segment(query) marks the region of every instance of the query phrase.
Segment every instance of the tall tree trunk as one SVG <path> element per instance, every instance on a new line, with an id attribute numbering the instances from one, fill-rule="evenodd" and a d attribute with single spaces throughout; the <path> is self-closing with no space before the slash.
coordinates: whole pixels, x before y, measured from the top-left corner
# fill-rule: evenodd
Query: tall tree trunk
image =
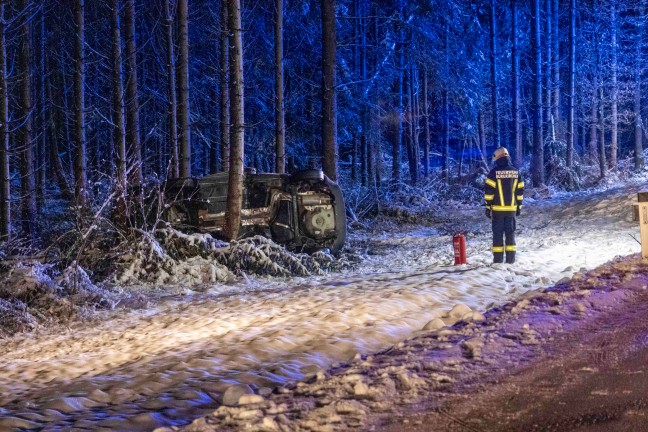
<path id="1" fill-rule="evenodd" d="M 360 20 L 357 18 L 360 16 L 359 7 L 359 0 L 352 0 L 351 4 L 352 10 L 352 15 L 355 19 L 352 20 L 353 40 L 351 58 L 351 68 L 352 72 L 360 75 L 359 69 L 360 67 L 360 50 L 358 42 L 360 38 Z M 354 183 L 358 178 L 358 162 L 360 146 L 360 132 L 358 127 L 354 127 L 352 134 L 351 172 L 351 179 Z M 362 185 L 365 179 L 360 175 Z M 365 162 L 361 159 L 361 164 Z M 362 167 L 360 171 L 362 173 Z"/>
<path id="2" fill-rule="evenodd" d="M 596 161 L 597 149 L 597 117 L 598 107 L 597 103 L 598 83 L 598 74 L 595 70 L 592 82 L 591 105 L 590 110 L 589 132 L 588 159 L 589 163 L 593 163 Z"/>
<path id="3" fill-rule="evenodd" d="M 217 137 L 219 131 L 218 127 L 214 128 L 210 125 L 207 130 L 209 134 L 207 150 L 209 158 L 209 163 L 207 171 L 208 174 L 213 174 L 219 172 L 220 156 L 220 146 L 218 142 Z M 212 85 L 209 89 L 209 109 L 215 111 L 212 117 L 220 116 L 218 99 L 219 100 L 218 85 Z"/>
<path id="4" fill-rule="evenodd" d="M 227 200 L 225 235 L 231 240 L 237 239 L 241 221 L 242 198 L 244 174 L 244 87 L 243 64 L 243 49 L 241 15 L 241 0 L 227 0 L 227 5 L 229 17 L 228 22 L 231 36 L 229 61 L 230 71 L 230 110 L 231 125 L 230 132 L 230 156 L 229 179 Z"/>
<path id="5" fill-rule="evenodd" d="M 445 21 L 444 56 L 445 56 L 444 65 L 444 83 L 442 87 L 443 119 L 443 148 L 442 155 L 443 159 L 442 164 L 442 170 L 441 177 L 446 183 L 449 179 L 450 147 L 449 94 L 449 85 L 448 81 L 449 77 L 450 53 L 449 38 L 450 26 L 449 22 L 450 22 L 449 16 L 446 16 Z"/>
<path id="6" fill-rule="evenodd" d="M 552 13 L 553 0 L 545 0 L 545 13 L 546 17 L 545 24 L 545 38 L 546 58 L 544 72 L 545 77 L 544 80 L 545 84 L 544 93 L 544 117 L 548 127 L 548 134 L 551 136 L 555 136 L 557 126 L 554 119 L 552 119 L 553 112 L 552 107 L 552 90 L 554 83 L 552 83 L 552 67 L 553 55 L 552 51 L 553 47 L 552 36 L 553 36 L 552 27 L 553 22 Z"/>
<path id="7" fill-rule="evenodd" d="M 368 116 L 367 103 L 363 100 L 361 103 L 360 113 L 361 117 L 361 138 L 360 136 L 362 158 L 361 169 L 361 175 L 362 185 L 367 185 L 369 182 L 369 174 L 371 166 L 370 159 L 371 152 L 369 148 L 369 142 L 368 138 L 369 130 L 369 120 Z M 359 53 L 360 55 L 360 77 L 364 83 L 367 79 L 367 52 L 366 29 L 366 19 L 364 16 L 364 10 L 359 8 L 358 11 L 361 16 L 359 20 L 360 26 L 361 48 Z"/>
<path id="8" fill-rule="evenodd" d="M 610 91 L 611 107 L 611 131 L 610 154 L 610 159 L 609 163 L 612 170 L 616 172 L 617 166 L 618 138 L 618 92 L 617 71 L 618 67 L 617 58 L 617 23 L 616 0 L 611 0 L 611 14 L 610 18 L 611 32 L 611 87 Z"/>
<path id="9" fill-rule="evenodd" d="M 228 69 L 229 69 L 229 33 L 227 1 L 220 1 L 220 29 L 219 44 L 220 48 L 219 67 L 219 81 L 220 99 L 219 103 L 220 107 L 220 116 L 219 120 L 220 128 L 220 143 L 221 165 L 221 171 L 229 171 L 229 156 L 230 118 Z"/>
<path id="10" fill-rule="evenodd" d="M 639 171 L 644 168 L 643 145 L 643 132 L 641 110 L 641 84 L 643 68 L 643 64 L 644 18 L 646 15 L 646 5 L 643 1 L 638 9 L 640 9 L 639 18 L 637 22 L 637 36 L 635 51 L 635 58 L 634 97 L 633 110 L 635 127 L 634 130 L 634 140 L 635 144 L 634 153 L 634 160 L 635 170 Z"/>
<path id="11" fill-rule="evenodd" d="M 21 25 L 20 38 L 20 46 L 18 52 L 18 64 L 21 75 L 20 88 L 20 119 L 23 123 L 19 133 L 20 163 L 22 205 L 22 229 L 25 236 L 31 237 L 35 236 L 35 218 L 37 210 L 35 191 L 34 155 L 32 129 L 32 97 L 31 80 L 32 76 L 31 63 L 31 26 L 30 17 L 32 4 L 30 0 L 22 0 L 21 7 L 25 12 L 25 22 Z"/>
<path id="12" fill-rule="evenodd" d="M 178 0 L 179 41 L 179 57 L 178 62 L 179 72 L 178 76 L 179 98 L 178 112 L 179 116 L 180 140 L 180 177 L 191 177 L 191 149 L 189 92 L 189 46 L 188 23 L 188 0 Z"/>
<path id="13" fill-rule="evenodd" d="M 59 77 L 59 82 L 63 109 L 58 111 L 60 118 L 58 123 L 64 125 L 64 146 L 66 158 L 65 161 L 66 171 L 72 174 L 74 170 L 73 164 L 72 151 L 69 144 L 73 142 L 73 132 L 71 129 L 71 122 L 69 121 L 70 103 L 67 91 L 70 88 L 67 71 L 67 64 L 63 56 L 58 56 L 58 62 L 51 68 Z M 65 45 L 63 38 L 58 38 L 59 42 L 58 46 L 59 52 L 66 52 L 67 47 Z M 72 191 L 70 194 L 70 199 L 74 198 Z"/>
<path id="14" fill-rule="evenodd" d="M 449 92 L 446 86 L 442 91 L 443 116 L 442 118 L 443 128 L 442 126 L 443 134 L 443 143 L 442 156 L 443 160 L 442 165 L 442 179 L 447 182 L 449 180 L 450 150 L 450 125 Z"/>
<path id="15" fill-rule="evenodd" d="M 553 99 L 552 103 L 554 120 L 556 124 L 560 123 L 560 63 L 560 49 L 559 26 L 559 0 L 552 0 L 552 13 L 553 23 L 552 27 L 553 33 L 552 39 L 553 47 L 552 76 L 553 74 L 552 87 Z"/>
<path id="16" fill-rule="evenodd" d="M 424 173 L 425 177 L 428 177 L 430 173 L 430 163 L 429 165 L 430 157 L 431 140 L 430 123 L 430 118 L 428 96 L 428 73 L 427 69 L 424 69 L 423 74 L 423 106 L 425 143 L 424 144 Z"/>
<path id="17" fill-rule="evenodd" d="M 417 152 L 415 136 L 416 133 L 415 128 L 415 121 L 416 111 L 415 102 L 414 77 L 413 68 L 410 61 L 408 73 L 408 112 L 407 116 L 408 120 L 407 127 L 408 142 L 407 144 L 410 179 L 412 184 L 416 184 L 418 179 L 417 176 Z"/>
<path id="18" fill-rule="evenodd" d="M 410 176 L 410 182 L 413 182 L 412 145 L 412 121 L 411 116 L 412 116 L 410 91 L 411 87 L 411 80 L 409 74 L 409 70 L 406 70 L 404 84 L 404 97 L 407 101 L 404 109 L 403 136 L 403 146 Z"/>
<path id="19" fill-rule="evenodd" d="M 396 136 L 393 142 L 392 155 L 392 178 L 394 183 L 398 183 L 400 180 L 400 167 L 403 138 L 403 132 L 404 104 L 403 100 L 404 84 L 404 31 L 402 28 L 399 30 L 398 55 L 398 99 L 396 132 Z"/>
<path id="20" fill-rule="evenodd" d="M 135 9 L 134 0 L 125 0 L 124 32 L 125 42 L 127 76 L 126 97 L 126 112 L 127 116 L 126 127 L 126 136 L 128 155 L 129 173 L 129 184 L 133 186 L 139 186 L 142 182 L 142 156 L 140 134 L 139 101 L 138 90 L 137 57 L 137 46 L 135 24 Z"/>
<path id="21" fill-rule="evenodd" d="M 491 80 L 491 99 L 493 123 L 493 142 L 496 148 L 500 147 L 501 145 L 499 122 L 498 88 L 497 71 L 496 50 L 497 46 L 496 42 L 497 30 L 495 0 L 490 0 L 490 58 Z"/>
<path id="22" fill-rule="evenodd" d="M 480 106 L 477 113 L 477 123 L 478 141 L 481 154 L 486 157 L 486 138 L 484 116 L 483 110 Z"/>
<path id="23" fill-rule="evenodd" d="M 518 167 L 521 167 L 523 154 L 522 145 L 521 117 L 520 100 L 520 59 L 518 39 L 517 35 L 518 27 L 518 9 L 517 0 L 511 0 L 511 6 L 512 26 L 511 30 L 512 46 L 512 99 L 513 121 L 513 127 L 515 154 L 515 162 Z"/>
<path id="24" fill-rule="evenodd" d="M 374 172 L 372 176 L 374 186 L 379 188 L 382 184 L 383 160 L 382 156 L 381 135 L 381 130 L 379 116 L 379 109 L 376 104 L 372 104 L 370 117 L 372 124 L 372 146 L 371 144 Z M 372 35 L 372 42 L 373 46 L 378 46 L 379 34 L 377 6 L 372 4 L 370 13 L 372 17 L 372 26 L 373 30 Z M 379 69 L 379 63 L 378 52 L 374 49 L 373 58 L 373 70 L 377 72 Z M 380 92 L 379 87 L 374 85 L 373 88 L 373 100 L 378 100 L 380 96 Z"/>
<path id="25" fill-rule="evenodd" d="M 410 63 L 410 67 L 412 78 L 412 89 L 413 109 L 412 118 L 413 148 L 413 154 L 414 170 L 416 181 L 417 182 L 420 177 L 420 152 L 419 129 L 420 118 L 421 112 L 420 113 L 419 86 L 419 82 L 418 69 L 413 67 Z"/>
<path id="26" fill-rule="evenodd" d="M 378 148 L 380 145 L 379 131 L 381 126 L 374 119 L 378 117 L 374 104 L 365 103 L 365 109 L 364 128 L 367 132 L 367 168 L 368 186 L 374 186 L 380 182 L 377 181 L 378 165 Z M 373 5 L 364 11 L 362 30 L 362 46 L 365 53 L 365 81 L 371 84 L 369 68 L 369 62 L 375 72 L 377 69 L 376 51 L 374 49 L 370 58 L 369 53 L 369 46 L 375 43 L 376 27 L 372 17 Z M 368 99 L 377 100 L 374 87 L 374 91 L 370 91 L 369 86 L 363 91 Z M 371 34 L 373 39 L 369 40 Z"/>
<path id="27" fill-rule="evenodd" d="M 37 191 L 37 207 L 39 214 L 44 206 L 45 185 L 47 174 L 47 139 L 48 125 L 47 118 L 48 102 L 46 98 L 46 90 L 45 86 L 46 80 L 46 46 L 47 34 L 45 24 L 45 17 L 46 7 L 42 7 L 39 15 L 40 27 L 39 54 L 38 58 L 39 64 L 39 84 L 38 88 L 39 96 L 39 118 L 39 125 L 40 135 L 37 147 L 37 183 L 36 187 Z"/>
<path id="28" fill-rule="evenodd" d="M 531 31 L 533 58 L 533 115 L 532 119 L 533 141 L 532 163 L 531 170 L 532 181 L 533 185 L 537 187 L 544 184 L 544 155 L 542 123 L 542 63 L 540 23 L 540 0 L 533 0 L 532 8 Z"/>
<path id="29" fill-rule="evenodd" d="M 358 150 L 358 144 L 359 140 L 357 131 L 354 131 L 352 137 L 352 143 L 351 166 L 351 180 L 355 182 L 357 179 L 357 172 Z"/>
<path id="30" fill-rule="evenodd" d="M 334 181 L 337 181 L 337 160 L 338 156 L 337 139 L 337 119 L 336 96 L 336 52 L 337 48 L 336 37 L 336 33 L 335 0 L 321 0 L 322 30 L 322 134 L 323 156 L 323 169 L 325 174 Z"/>
<path id="31" fill-rule="evenodd" d="M 360 156 L 361 165 L 360 163 L 360 171 L 361 185 L 366 187 L 368 179 L 368 148 L 367 135 L 363 130 L 360 134 L 359 142 Z M 366 126 L 365 121 L 366 115 L 363 108 L 360 115 L 363 129 Z"/>
<path id="32" fill-rule="evenodd" d="M 75 0 L 74 6 L 75 12 L 76 35 L 75 42 L 75 74 L 74 78 L 75 94 L 75 104 L 74 108 L 75 120 L 75 168 L 74 172 L 75 182 L 75 197 L 78 208 L 83 209 L 87 207 L 87 197 L 88 193 L 87 186 L 86 140 L 85 125 L 85 82 L 86 78 L 85 51 L 85 22 L 84 17 L 85 9 L 84 0 Z"/>
<path id="33" fill-rule="evenodd" d="M 575 69 L 576 47 L 576 0 L 570 0 L 569 27 L 569 77 L 568 81 L 569 89 L 569 95 L 568 118 L 567 133 L 566 166 L 571 169 L 573 165 L 574 139 L 575 105 Z"/>
<path id="34" fill-rule="evenodd" d="M 351 56 L 351 69 L 354 73 L 358 73 L 360 62 L 360 50 L 358 45 L 361 23 L 359 17 L 360 17 L 359 0 L 352 0 L 351 3 L 352 8 L 351 13 L 354 18 L 352 21 L 353 36 L 353 40 Z"/>
<path id="35" fill-rule="evenodd" d="M 599 76 L 598 97 L 598 130 L 599 144 L 598 149 L 599 165 L 601 178 L 605 178 L 607 174 L 607 159 L 605 145 L 605 132 L 604 109 L 604 97 L 602 80 Z"/>
<path id="36" fill-rule="evenodd" d="M 283 53 L 283 0 L 275 0 L 275 83 L 275 153 L 276 161 L 275 165 L 277 173 L 285 173 L 285 166 L 286 162 L 285 151 L 285 115 L 284 92 L 284 76 Z"/>
<path id="37" fill-rule="evenodd" d="M 7 78 L 7 59 L 6 30 L 4 10 L 6 0 L 0 0 L 0 181 L 2 182 L 0 188 L 0 240 L 6 240 L 10 235 L 11 222 L 10 199 L 10 172 L 9 133 L 10 129 L 8 124 L 9 118 L 9 108 Z"/>
<path id="38" fill-rule="evenodd" d="M 127 159 L 125 125 L 123 74 L 121 40 L 121 27 L 119 11 L 121 6 L 121 0 L 111 0 L 112 37 L 112 53 L 113 57 L 112 72 L 112 82 L 113 86 L 112 97 L 113 141 L 114 152 L 117 160 L 116 167 L 116 174 L 117 192 L 115 220 L 118 226 L 125 226 L 128 219 L 128 208 L 126 200 L 127 188 Z"/>
<path id="39" fill-rule="evenodd" d="M 597 87 L 598 97 L 598 130 L 599 140 L 598 153 L 600 173 L 601 178 L 605 178 L 607 171 L 607 164 L 605 146 L 605 134 L 604 111 L 604 104 L 603 81 L 601 76 L 602 64 L 602 56 L 599 39 L 597 36 L 596 51 L 597 59 L 596 63 L 598 88 Z M 595 0 L 595 9 L 598 2 Z"/>
<path id="40" fill-rule="evenodd" d="M 166 25 L 166 33 L 167 53 L 166 62 L 168 78 L 168 128 L 171 157 L 171 163 L 168 174 L 171 178 L 176 178 L 180 176 L 180 170 L 177 116 L 176 70 L 175 53 L 175 48 L 173 30 L 174 21 L 171 9 L 171 0 L 165 0 L 164 6 Z"/>

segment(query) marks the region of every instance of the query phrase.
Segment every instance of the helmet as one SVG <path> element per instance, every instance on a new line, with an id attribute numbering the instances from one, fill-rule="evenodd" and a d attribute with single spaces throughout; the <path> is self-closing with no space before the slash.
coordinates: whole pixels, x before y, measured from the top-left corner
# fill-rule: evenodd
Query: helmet
<path id="1" fill-rule="evenodd" d="M 495 151 L 493 155 L 492 160 L 495 161 L 504 157 L 510 157 L 508 150 L 504 147 L 500 147 L 495 150 Z"/>

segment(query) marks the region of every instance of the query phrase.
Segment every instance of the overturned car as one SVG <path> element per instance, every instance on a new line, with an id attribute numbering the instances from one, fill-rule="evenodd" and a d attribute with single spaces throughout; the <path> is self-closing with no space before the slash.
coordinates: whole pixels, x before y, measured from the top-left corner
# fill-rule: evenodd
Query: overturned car
<path id="1" fill-rule="evenodd" d="M 312 251 L 329 248 L 333 254 L 341 249 L 346 239 L 346 223 L 344 199 L 338 184 L 326 177 L 321 170 L 304 170 L 289 174 L 256 173 L 248 169 L 244 174 L 243 202 L 239 238 L 260 234 L 270 238 L 274 241 L 295 250 Z M 228 172 L 223 172 L 199 178 L 171 179 L 164 184 L 165 220 L 176 228 L 183 230 L 206 232 L 222 239 L 225 221 L 228 184 Z"/>

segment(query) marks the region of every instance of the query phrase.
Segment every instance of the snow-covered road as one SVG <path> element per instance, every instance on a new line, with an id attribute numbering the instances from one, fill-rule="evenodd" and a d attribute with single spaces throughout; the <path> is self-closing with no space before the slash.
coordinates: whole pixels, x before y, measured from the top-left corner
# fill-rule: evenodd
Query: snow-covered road
<path id="1" fill-rule="evenodd" d="M 518 262 L 515 266 L 491 264 L 489 225 L 480 210 L 448 210 L 448 218 L 482 234 L 468 237 L 468 266 L 451 267 L 451 240 L 443 226 L 432 226 L 405 233 L 373 235 L 362 241 L 368 250 L 360 269 L 353 272 L 287 281 L 252 279 L 233 286 L 213 286 L 203 293 L 167 300 L 152 310 L 122 313 L 95 326 L 80 325 L 60 334 L 19 337 L 0 343 L 0 430 L 43 428 L 47 430 L 100 430 L 149 430 L 162 425 L 183 424 L 217 406 L 225 389 L 234 383 L 247 383 L 263 390 L 355 356 L 385 348 L 420 331 L 427 322 L 440 317 L 449 323 L 446 312 L 459 303 L 479 312 L 529 290 L 553 283 L 583 268 L 591 269 L 614 257 L 638 252 L 638 224 L 631 220 L 631 206 L 639 189 L 636 185 L 588 196 L 569 196 L 529 204 L 519 221 Z"/>

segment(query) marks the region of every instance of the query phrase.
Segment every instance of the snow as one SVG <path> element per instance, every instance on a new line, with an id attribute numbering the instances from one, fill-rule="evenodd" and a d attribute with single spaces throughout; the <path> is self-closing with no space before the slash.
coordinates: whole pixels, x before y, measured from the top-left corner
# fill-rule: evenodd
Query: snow
<path id="1" fill-rule="evenodd" d="M 645 303 L 646 297 L 648 264 L 637 255 L 614 261 L 585 274 L 579 273 L 570 281 L 551 288 L 529 291 L 520 298 L 489 311 L 480 323 L 462 322 L 453 327 L 419 335 L 375 355 L 359 356 L 352 361 L 295 384 L 290 384 L 257 403 L 254 416 L 240 417 L 243 407 L 222 406 L 208 416 L 196 420 L 182 432 L 209 432 L 225 430 L 248 430 L 265 431 L 267 422 L 273 421 L 279 431 L 318 431 L 347 430 L 359 426 L 366 430 L 381 430 L 380 425 L 388 425 L 387 430 L 435 430 L 444 431 L 457 426 L 451 403 L 443 403 L 448 399 L 464 402 L 470 407 L 474 391 L 486 395 L 493 381 L 505 380 L 512 384 L 511 391 L 515 393 L 520 372 L 534 368 L 558 355 L 552 367 L 560 367 L 565 359 L 555 352 L 571 346 L 576 350 L 571 358 L 579 364 L 597 348 L 587 336 L 597 333 L 595 328 L 634 314 L 635 326 L 642 323 L 645 307 L 637 310 L 636 301 Z M 420 413 L 433 414 L 425 420 L 449 420 L 442 425 L 435 423 L 423 428 L 406 428 L 412 418 L 415 425 L 422 424 Z M 483 414 L 477 418 L 461 418 L 476 431 Z M 563 343 L 559 349 L 550 347 L 558 337 Z M 515 418 L 524 418 L 525 410 L 512 413 Z M 535 408 L 525 404 L 526 410 Z"/>
<path id="2" fill-rule="evenodd" d="M 86 271 L 75 263 L 59 272 L 53 265 L 27 261 L 14 263 L 0 277 L 0 336 L 36 328 L 39 321 L 65 322 L 75 317 L 91 316 L 93 311 L 100 309 L 112 309 L 118 300 L 112 292 L 95 286 Z"/>
<path id="3" fill-rule="evenodd" d="M 161 426 L 186 423 L 191 419 L 214 411 L 230 388 L 227 400 L 244 398 L 245 407 L 222 408 L 221 414 L 243 421 L 247 418 L 259 419 L 270 431 L 278 425 L 255 406 L 263 400 L 236 393 L 247 385 L 258 395 L 269 394 L 269 389 L 307 377 L 322 379 L 323 372 L 337 362 L 348 362 L 367 354 L 395 346 L 407 338 L 459 321 L 481 321 L 486 310 L 525 293 L 583 273 L 618 256 L 636 253 L 641 249 L 632 236 L 638 236 L 638 224 L 631 220 L 637 185 L 588 195 L 573 194 L 526 204 L 518 224 L 518 263 L 512 266 L 491 263 L 489 225 L 479 208 L 439 209 L 453 224 L 419 227 L 403 233 L 356 233 L 352 244 L 361 245 L 364 255 L 361 267 L 355 271 L 292 279 L 250 277 L 229 285 L 212 282 L 220 278 L 193 274 L 204 282 L 199 291 L 192 283 L 187 296 L 167 298 L 148 311 L 113 312 L 109 320 L 90 326 L 77 323 L 61 333 L 27 334 L 0 342 L 0 418 L 13 419 L 0 425 L 13 431 L 21 421 L 46 425 L 52 430 L 101 427 L 122 430 L 149 430 Z M 455 227 L 468 231 L 468 265 L 452 266 L 451 236 Z M 364 407 L 351 400 L 321 410 L 326 419 L 341 415 L 363 417 Z M 349 384 L 359 399 L 378 397 L 371 385 L 357 380 Z M 396 375 L 397 385 L 416 388 L 421 378 L 403 369 Z M 466 356 L 480 356 L 484 341 L 470 340 L 461 347 Z M 444 372 L 437 377 L 441 383 L 450 378 Z"/>

